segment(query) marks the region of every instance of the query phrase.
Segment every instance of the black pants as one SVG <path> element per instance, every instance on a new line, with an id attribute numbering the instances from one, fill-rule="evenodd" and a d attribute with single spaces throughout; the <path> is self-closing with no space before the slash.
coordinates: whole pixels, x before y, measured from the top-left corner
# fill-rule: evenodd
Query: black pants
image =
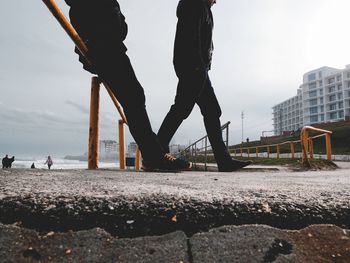
<path id="1" fill-rule="evenodd" d="M 189 116 L 193 109 L 195 104 L 199 105 L 204 122 L 208 137 L 214 153 L 215 158 L 219 166 L 223 165 L 231 159 L 222 138 L 221 123 L 220 124 L 221 109 L 212 86 L 207 71 L 197 71 L 193 72 L 177 73 L 179 80 L 175 102 L 171 107 L 160 128 L 158 133 L 158 137 L 164 149 L 169 150 L 169 143 L 182 122 Z"/>
<path id="2" fill-rule="evenodd" d="M 157 136 L 153 133 L 149 119 L 146 111 L 144 90 L 138 81 L 135 74 L 129 59 L 125 52 L 118 52 L 115 50 L 105 50 L 100 52 L 95 52 L 93 60 L 95 63 L 97 71 L 103 80 L 108 83 L 116 97 L 123 107 L 128 123 L 129 129 L 136 142 L 139 146 L 144 160 L 151 162 L 158 162 L 164 153 L 158 140 Z"/>
<path id="3" fill-rule="evenodd" d="M 80 8 L 76 7 L 70 11 L 70 17 L 74 27 L 78 29 L 78 33 L 82 36 L 87 43 L 89 50 L 89 57 L 98 76 L 109 85 L 112 91 L 123 107 L 128 123 L 131 134 L 134 138 L 140 149 L 143 159 L 149 163 L 155 162 L 159 162 L 163 156 L 164 152 L 158 140 L 157 136 L 153 133 L 149 119 L 146 111 L 145 100 L 145 95 L 142 86 L 138 81 L 128 56 L 126 54 L 126 49 L 122 41 L 125 33 L 121 32 L 121 28 L 110 21 L 119 20 L 115 16 L 122 15 L 114 12 L 111 12 L 107 9 L 101 11 L 94 16 L 88 17 L 91 11 L 81 6 Z M 109 20 L 105 16 L 111 16 Z M 89 20 L 84 20 L 86 16 Z"/>

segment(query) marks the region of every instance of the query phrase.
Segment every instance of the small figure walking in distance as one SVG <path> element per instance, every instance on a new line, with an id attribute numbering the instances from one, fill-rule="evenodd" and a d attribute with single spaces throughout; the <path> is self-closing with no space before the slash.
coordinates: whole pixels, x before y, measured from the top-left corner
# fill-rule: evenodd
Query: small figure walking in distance
<path id="1" fill-rule="evenodd" d="M 46 161 L 45 164 L 46 165 L 47 164 L 48 165 L 48 169 L 50 170 L 52 165 L 53 165 L 53 162 L 51 156 L 48 156 Z"/>

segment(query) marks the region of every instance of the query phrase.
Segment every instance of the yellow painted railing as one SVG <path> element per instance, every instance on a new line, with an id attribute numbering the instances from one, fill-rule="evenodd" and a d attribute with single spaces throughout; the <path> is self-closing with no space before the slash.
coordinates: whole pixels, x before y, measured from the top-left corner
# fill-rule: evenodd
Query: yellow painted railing
<path id="1" fill-rule="evenodd" d="M 242 147 L 233 149 L 234 155 L 237 156 L 238 151 L 242 158 L 245 152 L 249 158 L 254 152 L 256 158 L 259 158 L 259 153 L 261 149 L 266 149 L 267 158 L 270 158 L 271 148 L 276 147 L 276 154 L 277 154 L 276 158 L 279 159 L 281 154 L 281 146 L 286 145 L 290 146 L 291 159 L 295 159 L 295 148 L 296 144 L 300 143 L 302 151 L 302 160 L 303 164 L 307 164 L 310 162 L 307 160 L 314 158 L 314 140 L 324 136 L 326 140 L 326 150 L 327 160 L 331 160 L 332 156 L 331 137 L 332 132 L 331 131 L 315 128 L 311 126 L 305 126 L 302 130 L 300 136 L 300 140 L 292 141 L 288 141 L 276 144 L 271 144 L 259 146 L 246 147 Z M 310 131 L 315 132 L 322 133 L 320 134 L 309 138 Z"/>
<path id="2" fill-rule="evenodd" d="M 306 126 L 302 129 L 300 137 L 301 135 L 302 154 L 303 152 L 302 157 L 303 164 L 308 164 L 309 155 L 312 160 L 314 156 L 314 149 L 313 145 L 314 140 L 321 137 L 325 137 L 326 143 L 326 150 L 327 160 L 331 161 L 332 150 L 331 143 L 331 136 L 332 132 L 330 131 L 317 128 L 310 126 Z M 313 137 L 309 137 L 309 135 L 310 131 L 320 133 L 322 134 Z"/>
<path id="3" fill-rule="evenodd" d="M 101 82 L 98 77 L 93 77 L 92 80 L 91 92 L 90 113 L 89 145 L 88 168 L 91 169 L 97 169 L 99 164 L 99 156 L 98 152 L 99 148 L 99 115 L 100 93 L 100 86 Z M 54 0 L 42 0 L 62 27 L 73 41 L 88 63 L 92 64 L 88 56 L 88 48 L 82 39 L 66 17 Z M 124 125 L 128 123 L 122 107 L 114 94 L 108 84 L 102 81 L 102 82 L 111 98 L 121 117 L 119 124 L 119 148 L 120 152 L 119 157 L 120 169 L 125 169 L 125 146 Z M 140 169 L 140 162 L 141 158 L 138 146 L 137 148 L 135 169 Z"/>

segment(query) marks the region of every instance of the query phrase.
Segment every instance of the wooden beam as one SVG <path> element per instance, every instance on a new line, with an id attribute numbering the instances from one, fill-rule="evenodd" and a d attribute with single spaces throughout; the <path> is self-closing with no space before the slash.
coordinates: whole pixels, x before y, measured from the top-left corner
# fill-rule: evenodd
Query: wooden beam
<path id="1" fill-rule="evenodd" d="M 91 88 L 90 111 L 89 137 L 88 163 L 88 169 L 97 169 L 99 165 L 99 123 L 100 101 L 100 83 L 97 77 L 92 77 Z"/>
<path id="2" fill-rule="evenodd" d="M 119 120 L 118 126 L 119 128 L 119 159 L 120 169 L 124 170 L 126 168 L 125 157 L 125 139 L 124 126 L 124 122 L 123 120 Z"/>

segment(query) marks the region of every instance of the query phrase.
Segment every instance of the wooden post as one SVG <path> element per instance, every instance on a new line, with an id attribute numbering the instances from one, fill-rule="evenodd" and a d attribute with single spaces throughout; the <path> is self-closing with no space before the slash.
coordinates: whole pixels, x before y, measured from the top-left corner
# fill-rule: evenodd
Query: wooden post
<path id="1" fill-rule="evenodd" d="M 270 146 L 267 146 L 267 158 L 270 158 Z"/>
<path id="2" fill-rule="evenodd" d="M 203 170 L 207 171 L 207 153 L 208 141 L 208 137 L 205 137 L 205 169 Z M 227 148 L 228 150 L 228 147 Z"/>
<path id="3" fill-rule="evenodd" d="M 332 160 L 332 156 L 331 141 L 331 134 L 327 133 L 326 136 L 326 146 L 327 160 L 331 161 Z"/>
<path id="4" fill-rule="evenodd" d="M 92 77 L 91 88 L 90 111 L 89 138 L 88 161 L 88 169 L 97 169 L 99 165 L 99 121 L 100 99 L 100 83 L 97 77 Z"/>
<path id="5" fill-rule="evenodd" d="M 138 144 L 136 148 L 135 164 L 135 168 L 136 170 L 140 170 L 141 166 L 141 153 L 139 149 L 139 148 Z"/>
<path id="6" fill-rule="evenodd" d="M 292 142 L 290 143 L 291 151 L 292 159 L 295 159 L 295 146 L 294 142 Z"/>
<path id="7" fill-rule="evenodd" d="M 119 120 L 119 153 L 119 157 L 120 169 L 124 170 L 126 166 L 125 163 L 125 141 L 124 126 L 124 122 L 123 120 Z"/>
<path id="8" fill-rule="evenodd" d="M 243 148 L 240 149 L 241 155 L 242 158 L 243 156 Z"/>
<path id="9" fill-rule="evenodd" d="M 308 158 L 308 136 L 308 131 L 307 129 L 303 129 L 301 135 L 302 154 L 302 163 L 305 165 L 309 165 Z"/>
<path id="10" fill-rule="evenodd" d="M 250 156 L 250 148 L 247 148 L 248 159 Z"/>
<path id="11" fill-rule="evenodd" d="M 280 157 L 280 145 L 277 145 L 276 149 L 277 147 L 276 151 L 277 149 L 277 159 L 281 158 Z"/>
<path id="12" fill-rule="evenodd" d="M 259 150 L 257 146 L 256 148 L 256 158 L 260 157 L 259 156 Z"/>

